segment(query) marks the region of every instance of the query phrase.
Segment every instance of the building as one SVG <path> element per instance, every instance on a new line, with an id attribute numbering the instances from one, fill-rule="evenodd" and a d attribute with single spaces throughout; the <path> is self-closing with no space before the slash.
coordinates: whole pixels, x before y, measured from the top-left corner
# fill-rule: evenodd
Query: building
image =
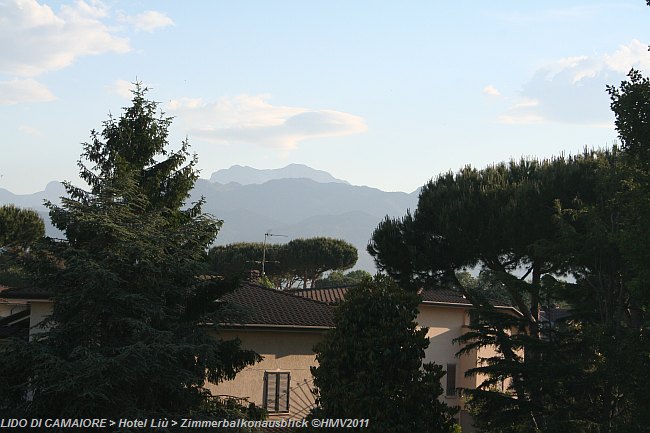
<path id="1" fill-rule="evenodd" d="M 459 406 L 458 420 L 463 432 L 474 432 L 471 417 L 464 408 L 464 403 L 458 391 L 460 388 L 473 389 L 482 383 L 486 378 L 480 375 L 469 377 L 464 376 L 466 371 L 479 365 L 482 358 L 489 358 L 497 355 L 494 350 L 483 348 L 479 352 L 475 351 L 461 357 L 455 357 L 461 347 L 453 341 L 466 332 L 470 323 L 470 315 L 473 309 L 471 302 L 463 296 L 459 291 L 441 288 L 420 291 L 422 302 L 419 307 L 419 314 L 417 320 L 419 326 L 428 328 L 427 336 L 430 342 L 429 346 L 425 351 L 425 357 L 424 362 L 433 362 L 443 367 L 447 372 L 442 384 L 445 390 L 443 398 L 449 406 Z M 341 301 L 348 290 L 344 286 L 334 288 L 299 290 L 293 291 L 294 295 L 316 300 L 334 305 Z M 500 306 L 499 309 L 515 314 L 519 314 L 515 309 L 509 306 Z"/>
<path id="2" fill-rule="evenodd" d="M 239 338 L 244 348 L 254 350 L 263 357 L 262 361 L 241 371 L 234 380 L 224 382 L 212 388 L 213 394 L 230 396 L 243 397 L 268 411 L 270 417 L 295 418 L 304 418 L 314 404 L 313 383 L 310 368 L 316 364 L 314 345 L 321 340 L 323 333 L 334 326 L 332 318 L 332 307 L 325 303 L 254 284 L 245 283 L 235 291 L 225 296 L 224 300 L 242 308 L 242 319 L 237 323 L 223 324 L 219 333 L 220 338 Z"/>
<path id="3" fill-rule="evenodd" d="M 333 327 L 333 311 L 349 289 L 344 287 L 300 290 L 285 292 L 246 282 L 221 300 L 235 306 L 239 312 L 238 318 L 222 324 L 215 333 L 215 338 L 240 339 L 244 348 L 254 350 L 263 357 L 262 361 L 243 370 L 234 379 L 210 387 L 213 394 L 241 399 L 267 409 L 271 418 L 303 418 L 314 405 L 313 383 L 310 368 L 317 364 L 313 348 L 327 330 Z M 457 358 L 456 354 L 460 348 L 453 340 L 465 333 L 470 322 L 471 304 L 460 292 L 442 288 L 421 291 L 422 301 L 419 308 L 418 325 L 428 328 L 429 347 L 425 350 L 425 361 L 442 365 L 447 372 L 443 385 L 445 392 L 443 397 L 448 405 L 461 407 L 458 418 L 464 433 L 473 431 L 471 417 L 464 409 L 462 400 L 457 390 L 461 388 L 475 388 L 486 378 L 479 376 L 465 377 L 465 372 L 479 365 L 481 359 L 497 355 L 488 348 Z M 33 327 L 51 311 L 51 302 L 47 293 L 33 289 L 7 289 L 0 296 L 4 303 L 28 304 L 30 308 L 29 322 L 32 334 L 41 330 Z M 511 306 L 497 307 L 518 314 Z"/>

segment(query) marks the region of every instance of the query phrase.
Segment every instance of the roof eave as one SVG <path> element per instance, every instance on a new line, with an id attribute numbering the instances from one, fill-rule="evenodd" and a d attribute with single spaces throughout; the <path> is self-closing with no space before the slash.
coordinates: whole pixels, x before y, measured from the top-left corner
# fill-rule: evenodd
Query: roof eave
<path id="1" fill-rule="evenodd" d="M 441 306 L 458 307 L 471 308 L 474 306 L 470 303 L 456 303 L 452 302 L 434 301 L 430 301 L 424 300 L 420 303 L 422 304 L 429 305 Z"/>
<path id="2" fill-rule="evenodd" d="M 334 326 L 310 325 L 292 325 L 270 324 L 222 324 L 218 325 L 220 329 L 224 330 L 237 329 L 266 330 L 278 330 L 301 331 L 326 331 L 334 328 Z M 204 326 L 214 326 L 214 323 L 205 323 Z"/>
<path id="3" fill-rule="evenodd" d="M 431 301 L 424 300 L 420 303 L 422 304 L 436 306 L 443 306 L 463 308 L 475 308 L 473 304 L 469 303 L 455 303 L 451 302 Z M 522 314 L 517 308 L 510 306 L 493 305 L 493 308 L 504 310 L 511 310 L 520 315 Z"/>
<path id="4" fill-rule="evenodd" d="M 0 301 L 3 301 L 7 303 L 11 303 L 24 302 L 28 303 L 33 302 L 52 302 L 52 301 L 51 297 L 20 297 L 2 296 L 1 298 L 0 296 Z"/>

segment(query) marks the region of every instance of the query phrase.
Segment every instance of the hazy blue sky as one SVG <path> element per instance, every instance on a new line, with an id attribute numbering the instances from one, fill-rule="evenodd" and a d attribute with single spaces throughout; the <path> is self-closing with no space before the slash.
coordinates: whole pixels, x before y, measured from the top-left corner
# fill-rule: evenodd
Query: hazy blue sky
<path id="1" fill-rule="evenodd" d="M 605 84 L 619 84 L 631 66 L 650 73 L 650 9 L 643 0 L 582 1 L 540 1 L 502 0 L 489 2 L 369 1 L 95 1 L 0 0 L 0 187 L 20 194 L 42 190 L 50 179 L 77 181 L 77 160 L 91 129 L 100 129 L 109 112 L 117 115 L 129 102 L 129 83 L 138 79 L 152 89 L 149 94 L 175 120 L 170 141 L 175 148 L 186 135 L 199 159 L 203 177 L 234 164 L 275 169 L 293 162 L 306 164 L 357 184 L 410 192 L 437 174 L 469 164 L 480 167 L 514 157 L 576 153 L 585 146 L 606 147 L 617 141 Z"/>

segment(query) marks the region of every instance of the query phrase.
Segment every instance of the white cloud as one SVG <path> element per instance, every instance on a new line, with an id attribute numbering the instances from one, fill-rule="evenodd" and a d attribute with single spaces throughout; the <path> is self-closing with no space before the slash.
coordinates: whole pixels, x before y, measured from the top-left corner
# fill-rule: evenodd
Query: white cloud
<path id="1" fill-rule="evenodd" d="M 628 46 L 621 45 L 618 50 L 611 55 L 603 55 L 604 63 L 610 68 L 621 73 L 627 73 L 631 68 L 635 68 L 646 71 L 650 71 L 650 54 L 648 51 L 648 46 L 637 40 L 633 40 Z"/>
<path id="2" fill-rule="evenodd" d="M 300 141 L 313 138 L 341 136 L 364 132 L 367 128 L 361 117 L 347 113 L 330 110 L 314 110 L 298 107 L 274 106 L 267 102 L 269 95 L 241 95 L 231 98 L 223 98 L 214 103 L 206 103 L 200 99 L 185 98 L 171 101 L 167 106 L 187 128 L 190 135 L 207 141 L 224 144 L 243 143 L 286 149 L 294 149 Z"/>
<path id="3" fill-rule="evenodd" d="M 495 97 L 501 96 L 501 94 L 498 89 L 496 89 L 493 85 L 489 85 L 483 88 L 483 93 L 490 96 L 497 96 Z"/>
<path id="4" fill-rule="evenodd" d="M 537 70 L 533 77 L 523 88 L 520 96 L 504 114 L 498 118 L 500 122 L 510 124 L 541 123 L 557 122 L 605 127 L 611 127 L 613 116 L 609 108 L 610 102 L 605 89 L 607 85 L 618 85 L 632 67 L 646 72 L 650 71 L 650 56 L 646 45 L 637 40 L 633 40 L 627 45 L 621 45 L 614 53 L 597 56 L 577 56 L 560 59 Z"/>
<path id="5" fill-rule="evenodd" d="M 502 95 L 501 94 L 499 90 L 495 87 L 493 85 L 489 85 L 483 88 L 483 93 L 487 95 L 492 96 L 498 97 Z"/>
<path id="6" fill-rule="evenodd" d="M 113 30 L 103 21 L 107 15 L 107 9 L 99 2 L 88 3 L 80 0 L 73 4 L 61 6 L 58 14 L 49 7 L 34 0 L 13 0 L 0 2 L 0 38 L 3 42 L 3 47 L 0 53 L 0 72 L 23 77 L 33 77 L 48 71 L 60 69 L 70 65 L 80 56 L 93 55 L 109 52 L 122 53 L 129 51 L 130 47 L 127 39 L 115 35 Z"/>
<path id="7" fill-rule="evenodd" d="M 130 24 L 138 31 L 152 32 L 158 29 L 174 25 L 173 20 L 163 13 L 156 11 L 146 11 L 142 13 L 134 16 L 126 16 L 122 17 L 122 20 Z"/>
<path id="8" fill-rule="evenodd" d="M 0 82 L 0 104 L 14 104 L 24 102 L 42 102 L 54 100 L 55 96 L 49 91 L 45 85 L 33 79 L 15 79 L 13 80 Z"/>

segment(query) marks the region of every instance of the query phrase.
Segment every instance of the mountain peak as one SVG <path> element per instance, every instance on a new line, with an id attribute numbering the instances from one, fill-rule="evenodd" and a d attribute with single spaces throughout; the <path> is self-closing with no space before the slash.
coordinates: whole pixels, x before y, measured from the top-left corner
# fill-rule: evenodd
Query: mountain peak
<path id="1" fill-rule="evenodd" d="M 292 163 L 282 168 L 274 169 L 257 169 L 248 166 L 234 165 L 227 169 L 222 169 L 213 173 L 210 178 L 210 182 L 225 184 L 232 182 L 238 183 L 243 185 L 256 184 L 261 184 L 273 180 L 279 179 L 306 178 L 321 183 L 343 183 L 348 184 L 348 182 L 334 177 L 330 174 L 324 171 L 315 169 L 303 164 Z"/>

